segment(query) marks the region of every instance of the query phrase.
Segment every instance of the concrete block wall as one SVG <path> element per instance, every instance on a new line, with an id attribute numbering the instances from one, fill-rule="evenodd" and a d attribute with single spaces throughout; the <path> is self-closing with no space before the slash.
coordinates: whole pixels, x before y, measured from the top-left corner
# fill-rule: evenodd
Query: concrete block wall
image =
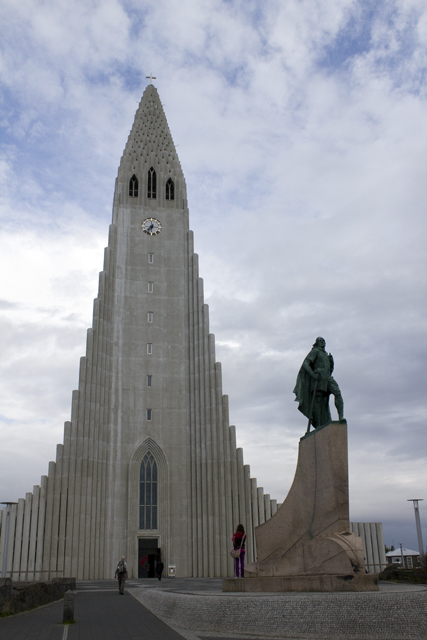
<path id="1" fill-rule="evenodd" d="M 0 614 L 14 614 L 18 613 L 53 602 L 62 598 L 67 590 L 75 590 L 76 586 L 76 582 L 74 578 L 68 579 L 60 578 L 45 582 L 41 581 L 37 582 L 13 582 L 10 578 L 0 579 Z"/>

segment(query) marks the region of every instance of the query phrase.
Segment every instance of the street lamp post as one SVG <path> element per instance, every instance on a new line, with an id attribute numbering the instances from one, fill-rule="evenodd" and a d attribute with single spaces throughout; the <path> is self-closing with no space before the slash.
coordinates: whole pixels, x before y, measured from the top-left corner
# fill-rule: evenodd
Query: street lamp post
<path id="1" fill-rule="evenodd" d="M 418 502 L 424 500 L 422 499 L 408 499 L 408 501 L 412 501 L 413 503 L 415 513 L 415 517 L 417 533 L 419 550 L 420 556 L 424 553 L 424 549 L 422 535 L 420 519 Z"/>
<path id="2" fill-rule="evenodd" d="M 9 539 L 10 521 L 10 513 L 12 505 L 17 504 L 16 502 L 4 502 L 0 503 L 6 505 L 6 512 L 5 533 L 3 551 L 2 566 L 2 570 L 1 577 L 4 578 L 6 577 L 7 564 L 8 550 Z"/>

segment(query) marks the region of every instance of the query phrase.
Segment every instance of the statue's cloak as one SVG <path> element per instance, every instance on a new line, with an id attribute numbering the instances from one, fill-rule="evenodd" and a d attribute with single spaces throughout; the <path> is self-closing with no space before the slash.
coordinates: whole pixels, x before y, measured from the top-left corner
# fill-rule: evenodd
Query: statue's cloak
<path id="1" fill-rule="evenodd" d="M 295 393 L 296 397 L 295 399 L 298 403 L 298 410 L 309 419 L 310 416 L 314 386 L 314 382 L 315 382 L 303 366 L 302 366 L 298 374 L 296 384 L 293 392 Z"/>

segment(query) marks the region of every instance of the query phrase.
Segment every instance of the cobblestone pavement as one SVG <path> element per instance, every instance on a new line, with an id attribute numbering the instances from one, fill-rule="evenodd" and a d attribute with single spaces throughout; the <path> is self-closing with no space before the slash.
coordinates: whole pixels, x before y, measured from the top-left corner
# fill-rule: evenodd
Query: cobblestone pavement
<path id="1" fill-rule="evenodd" d="M 380 593 L 303 594 L 299 593 L 274 594 L 222 593 L 222 579 L 165 579 L 161 580 L 127 580 L 125 596 L 119 595 L 116 581 L 78 581 L 75 599 L 75 625 L 62 625 L 63 602 L 59 601 L 22 614 L 0 619 L 0 640 L 237 640 L 266 640 L 272 638 L 323 640 L 425 640 L 427 636 L 426 608 L 427 604 L 427 585 L 406 585 L 391 583 L 380 583 Z"/>
<path id="2" fill-rule="evenodd" d="M 228 638 L 275 638 L 324 640 L 427 640 L 427 586 L 381 583 L 379 592 L 361 593 L 302 593 L 294 592 L 281 594 L 221 593 L 218 583 L 208 580 L 202 582 L 203 589 L 194 589 L 192 581 L 188 580 L 154 589 L 129 586 L 132 595 L 187 639 L 210 638 L 221 640 Z"/>

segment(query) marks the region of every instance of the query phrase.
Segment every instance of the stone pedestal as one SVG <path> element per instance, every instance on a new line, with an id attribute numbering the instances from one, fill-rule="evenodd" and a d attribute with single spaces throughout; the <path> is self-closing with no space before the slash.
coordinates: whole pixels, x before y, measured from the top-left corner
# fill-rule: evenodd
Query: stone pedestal
<path id="1" fill-rule="evenodd" d="M 255 529 L 257 553 L 257 561 L 245 567 L 245 579 L 224 580 L 223 591 L 367 591 L 378 590 L 378 580 L 376 575 L 366 575 L 364 562 L 362 540 L 354 535 L 349 527 L 348 468 L 347 423 L 332 422 L 327 426 L 305 435 L 300 441 L 298 461 L 295 477 L 287 498 L 272 518 Z"/>
<path id="2" fill-rule="evenodd" d="M 302 592 L 356 592 L 379 591 L 378 574 L 359 574 L 350 575 L 317 575 L 313 576 L 305 575 L 299 575 L 282 577 L 240 578 L 223 579 L 223 592 L 289 592 L 293 591 Z"/>

